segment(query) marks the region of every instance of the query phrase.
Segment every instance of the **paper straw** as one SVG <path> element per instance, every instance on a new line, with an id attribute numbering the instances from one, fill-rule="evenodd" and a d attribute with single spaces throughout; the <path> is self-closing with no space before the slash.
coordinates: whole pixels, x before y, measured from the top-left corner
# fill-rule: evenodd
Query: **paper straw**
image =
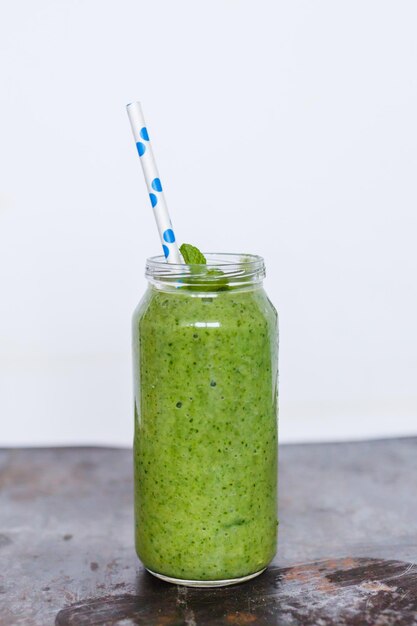
<path id="1" fill-rule="evenodd" d="M 142 111 L 141 106 L 139 102 L 134 102 L 127 105 L 127 111 L 132 129 L 133 134 L 142 167 L 161 241 L 164 254 L 168 263 L 175 263 L 179 264 L 183 263 L 176 241 L 170 217 L 168 211 L 159 174 L 153 154 L 148 132 Z"/>

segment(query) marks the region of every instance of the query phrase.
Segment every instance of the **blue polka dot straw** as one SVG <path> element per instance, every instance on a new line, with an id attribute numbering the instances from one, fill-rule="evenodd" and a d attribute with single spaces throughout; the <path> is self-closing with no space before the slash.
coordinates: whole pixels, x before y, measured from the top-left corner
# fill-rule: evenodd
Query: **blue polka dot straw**
<path id="1" fill-rule="evenodd" d="M 181 264 L 182 260 L 179 251 L 169 215 L 163 191 L 161 180 L 159 176 L 152 149 L 147 128 L 139 102 L 134 102 L 127 105 L 127 111 L 132 129 L 133 134 L 143 171 L 148 190 L 150 200 L 159 232 L 162 246 L 167 262 Z"/>

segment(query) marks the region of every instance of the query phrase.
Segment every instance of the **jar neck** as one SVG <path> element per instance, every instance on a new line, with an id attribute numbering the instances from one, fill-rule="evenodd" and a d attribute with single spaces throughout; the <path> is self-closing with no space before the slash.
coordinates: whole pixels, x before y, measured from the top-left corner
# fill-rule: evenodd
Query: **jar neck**
<path id="1" fill-rule="evenodd" d="M 205 253 L 207 264 L 188 265 L 184 264 L 168 264 L 163 256 L 152 257 L 147 260 L 145 276 L 154 288 L 169 291 L 183 290 L 188 292 L 206 294 L 207 292 L 214 293 L 225 291 L 247 290 L 262 287 L 262 283 L 265 276 L 265 267 L 263 258 L 255 255 L 219 253 Z"/>

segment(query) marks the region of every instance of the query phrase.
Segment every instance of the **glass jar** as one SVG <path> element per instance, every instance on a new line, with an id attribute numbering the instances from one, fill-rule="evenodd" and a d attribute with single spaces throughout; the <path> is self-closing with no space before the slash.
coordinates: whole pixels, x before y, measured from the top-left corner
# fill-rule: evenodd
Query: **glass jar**
<path id="1" fill-rule="evenodd" d="M 277 314 L 262 286 L 265 270 L 263 259 L 255 255 L 207 254 L 207 266 L 169 265 L 163 256 L 148 258 L 146 270 L 149 286 L 133 317 L 133 344 L 135 425 L 134 454 L 136 548 L 139 557 L 150 573 L 170 582 L 192 586 L 221 586 L 252 578 L 263 571 L 275 555 L 277 531 L 277 377 L 278 343 Z"/>

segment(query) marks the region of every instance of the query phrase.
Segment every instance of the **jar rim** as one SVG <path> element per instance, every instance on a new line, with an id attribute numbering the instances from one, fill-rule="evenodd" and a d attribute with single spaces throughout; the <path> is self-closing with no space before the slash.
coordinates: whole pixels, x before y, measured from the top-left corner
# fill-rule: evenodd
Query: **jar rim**
<path id="1" fill-rule="evenodd" d="M 146 262 L 145 276 L 152 283 L 179 284 L 176 286 L 196 285 L 215 285 L 221 282 L 229 286 L 246 285 L 262 282 L 265 275 L 265 265 L 263 257 L 254 254 L 238 253 L 226 253 L 210 252 L 204 254 L 208 264 L 192 264 L 194 265 L 168 263 L 163 255 L 149 257 Z"/>

